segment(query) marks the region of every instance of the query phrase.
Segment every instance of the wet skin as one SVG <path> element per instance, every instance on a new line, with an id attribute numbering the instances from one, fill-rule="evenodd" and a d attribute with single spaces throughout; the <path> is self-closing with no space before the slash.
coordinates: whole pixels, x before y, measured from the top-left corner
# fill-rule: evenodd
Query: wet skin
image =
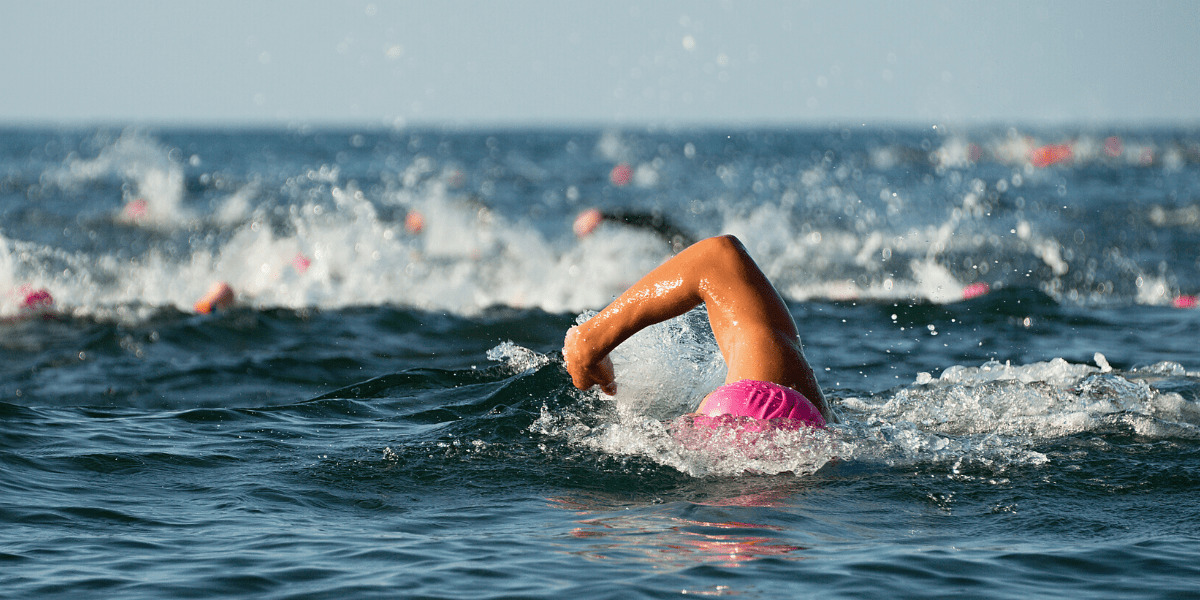
<path id="1" fill-rule="evenodd" d="M 564 343 L 563 355 L 574 385 L 583 391 L 597 385 L 608 395 L 616 394 L 615 376 L 609 353 L 636 332 L 648 326 L 680 315 L 703 303 L 706 307 L 713 332 L 728 369 L 725 384 L 747 379 L 772 382 L 795 389 L 812 401 L 828 422 L 835 422 L 801 346 L 796 325 L 778 293 L 752 259 L 738 239 L 732 236 L 719 236 L 703 240 L 687 248 L 647 274 L 596 316 L 568 331 Z"/>

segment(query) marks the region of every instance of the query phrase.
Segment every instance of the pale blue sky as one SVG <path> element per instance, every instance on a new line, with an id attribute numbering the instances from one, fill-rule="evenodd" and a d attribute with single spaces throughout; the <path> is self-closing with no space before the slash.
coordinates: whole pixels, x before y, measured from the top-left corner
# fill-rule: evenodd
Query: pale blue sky
<path id="1" fill-rule="evenodd" d="M 563 0 L 370 2 L 208 0 L 203 2 L 69 0 L 34 2 L 0 0 L 4 16 L 0 23 L 0 123 L 322 123 L 409 124 L 733 124 L 853 122 L 958 123 L 1200 123 L 1200 2 L 1059 1 L 945 2 L 638 1 L 572 2 Z"/>

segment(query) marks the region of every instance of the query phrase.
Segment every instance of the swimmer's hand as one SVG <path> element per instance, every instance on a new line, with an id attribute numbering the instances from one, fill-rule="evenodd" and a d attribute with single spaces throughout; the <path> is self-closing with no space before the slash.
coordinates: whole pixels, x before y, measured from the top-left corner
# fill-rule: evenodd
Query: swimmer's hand
<path id="1" fill-rule="evenodd" d="M 595 351 L 580 334 L 576 327 L 572 327 L 567 333 L 564 342 L 563 354 L 566 367 L 572 378 L 572 382 L 578 389 L 587 390 L 597 384 L 604 393 L 611 396 L 616 394 L 616 387 L 614 369 L 611 359 L 605 354 L 598 362 L 594 357 Z"/>

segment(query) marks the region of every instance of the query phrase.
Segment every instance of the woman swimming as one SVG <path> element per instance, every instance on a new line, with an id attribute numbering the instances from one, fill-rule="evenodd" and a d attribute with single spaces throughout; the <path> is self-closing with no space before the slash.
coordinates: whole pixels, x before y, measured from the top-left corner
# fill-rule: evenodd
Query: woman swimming
<path id="1" fill-rule="evenodd" d="M 651 271 L 597 315 L 566 332 L 563 355 L 574 385 L 583 391 L 598 385 L 605 394 L 616 394 L 615 374 L 608 353 L 639 330 L 682 314 L 703 303 L 707 310 L 710 324 L 728 370 L 725 384 L 704 398 L 695 413 L 713 418 L 720 415 L 747 416 L 762 419 L 786 418 L 816 426 L 835 421 L 801 347 L 796 326 L 782 299 L 736 237 L 727 235 L 705 239 L 689 247 Z"/>

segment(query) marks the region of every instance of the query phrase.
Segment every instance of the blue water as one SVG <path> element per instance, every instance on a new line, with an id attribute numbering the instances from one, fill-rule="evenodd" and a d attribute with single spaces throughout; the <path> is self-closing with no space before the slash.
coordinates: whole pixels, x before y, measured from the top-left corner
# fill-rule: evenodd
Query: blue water
<path id="1" fill-rule="evenodd" d="M 1187 304 L 1200 287 L 1200 133 L 1194 130 L 914 129 L 855 127 L 790 130 L 340 130 L 4 129 L 0 139 L 0 597 L 468 598 L 841 597 L 1194 597 L 1200 575 L 1200 312 Z M 784 432 L 762 439 L 685 440 L 679 420 L 724 374 L 703 314 L 695 312 L 635 336 L 614 354 L 620 391 L 614 399 L 572 389 L 558 353 L 565 330 L 671 254 L 671 242 L 654 229 L 608 221 L 582 239 L 571 230 L 575 216 L 589 207 L 633 212 L 691 238 L 736 233 L 784 295 L 840 424 L 827 431 Z M 215 280 L 231 284 L 238 302 L 227 310 L 197 315 L 192 305 Z M 1038 146 L 1070 143 L 1071 159 L 1039 167 Z M 39 289 L 53 297 L 53 306 L 22 307 Z M 408 215 L 421 214 L 423 230 L 406 230 Z M 609 178 L 616 165 L 628 165 L 628 181 Z"/>

